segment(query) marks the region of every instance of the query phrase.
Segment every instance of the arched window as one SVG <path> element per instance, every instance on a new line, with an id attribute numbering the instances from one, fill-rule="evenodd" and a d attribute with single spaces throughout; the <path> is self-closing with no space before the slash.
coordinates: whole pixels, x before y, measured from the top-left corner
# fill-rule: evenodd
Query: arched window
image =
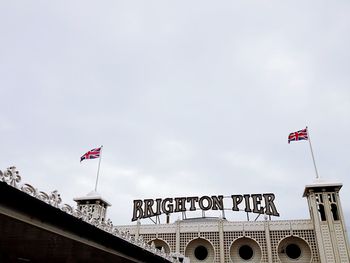
<path id="1" fill-rule="evenodd" d="M 324 207 L 322 204 L 320 204 L 318 205 L 319 209 L 318 209 L 321 221 L 326 221 L 326 217 Z"/>
<path id="2" fill-rule="evenodd" d="M 333 217 L 333 218 L 335 221 L 339 220 L 339 218 L 337 209 L 337 205 L 333 203 L 332 205 L 331 203 L 331 210 Z"/>

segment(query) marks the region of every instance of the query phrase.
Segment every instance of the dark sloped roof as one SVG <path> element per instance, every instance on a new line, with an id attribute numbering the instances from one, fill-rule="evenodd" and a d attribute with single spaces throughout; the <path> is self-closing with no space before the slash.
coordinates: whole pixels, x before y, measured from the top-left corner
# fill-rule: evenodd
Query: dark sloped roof
<path id="1" fill-rule="evenodd" d="M 122 262 L 150 262 L 154 263 L 161 262 L 170 262 L 165 259 L 123 239 L 113 235 L 79 219 L 23 192 L 0 181 L 0 262 L 48 262 L 52 263 L 73 262 L 111 262 L 115 263 Z"/>

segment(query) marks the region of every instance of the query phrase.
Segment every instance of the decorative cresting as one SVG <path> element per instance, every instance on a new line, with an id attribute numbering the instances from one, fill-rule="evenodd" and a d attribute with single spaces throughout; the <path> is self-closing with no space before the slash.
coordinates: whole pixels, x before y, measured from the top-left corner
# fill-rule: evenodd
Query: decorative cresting
<path id="1" fill-rule="evenodd" d="M 215 251 L 213 245 L 207 240 L 199 237 L 189 242 L 185 249 L 185 256 L 189 258 L 191 263 L 213 263 L 215 258 Z"/>
<path id="2" fill-rule="evenodd" d="M 20 178 L 19 173 L 20 172 L 16 171 L 16 167 L 12 166 L 8 168 L 7 169 L 4 173 L 2 172 L 0 172 L 0 176 L 2 177 L 0 180 L 5 182 L 13 187 L 16 187 L 19 182 L 21 181 L 21 176 Z"/>
<path id="3" fill-rule="evenodd" d="M 247 237 L 241 237 L 243 238 L 239 238 L 232 243 L 230 250 L 230 254 L 231 262 L 237 263 L 240 262 L 251 262 L 249 263 L 261 262 L 262 252 L 261 248 L 257 242 L 251 238 Z"/>
<path id="4" fill-rule="evenodd" d="M 117 227 L 113 225 L 111 219 L 103 220 L 99 220 L 91 217 L 90 211 L 82 211 L 78 210 L 67 204 L 61 204 L 62 200 L 57 190 L 52 191 L 50 194 L 40 191 L 31 185 L 26 183 L 21 184 L 21 177 L 15 166 L 10 166 L 12 167 L 7 168 L 4 172 L 0 170 L 0 182 L 4 182 L 13 187 L 48 204 L 88 223 L 108 233 L 123 239 L 152 253 L 162 257 L 173 263 L 179 263 L 179 261 L 173 258 L 163 250 L 160 250 L 155 247 L 154 243 L 148 244 L 144 241 L 142 235 L 136 238 L 127 231 L 119 231 Z"/>
<path id="5" fill-rule="evenodd" d="M 310 262 L 312 257 L 311 254 L 311 249 L 307 242 L 301 238 L 296 236 L 289 236 L 284 239 L 279 243 L 278 248 L 278 256 L 280 260 L 281 263 L 299 263 Z"/>

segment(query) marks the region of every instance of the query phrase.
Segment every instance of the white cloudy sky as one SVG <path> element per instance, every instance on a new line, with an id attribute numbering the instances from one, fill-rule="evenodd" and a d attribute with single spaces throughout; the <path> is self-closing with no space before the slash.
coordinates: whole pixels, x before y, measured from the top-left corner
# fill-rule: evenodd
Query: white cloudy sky
<path id="1" fill-rule="evenodd" d="M 309 218 L 306 201 L 302 196 L 305 185 L 311 183 L 315 177 L 309 146 L 306 141 L 287 143 L 288 133 L 309 126 L 319 173 L 322 178 L 344 183 L 341 195 L 344 212 L 349 226 L 350 210 L 350 141 L 349 137 L 350 129 L 350 1 L 224 1 L 189 0 L 169 1 L 4 1 L 0 2 L 0 131 L 1 137 L 0 170 L 15 164 L 24 180 L 47 192 L 57 189 L 65 203 L 74 204 L 73 197 L 85 195 L 94 188 L 98 160 L 89 160 L 79 163 L 80 156 L 90 149 L 104 145 L 98 191 L 113 204 L 108 214 L 115 224 L 129 224 L 132 216 L 132 203 L 133 199 L 203 195 L 223 195 L 273 192 L 276 196 L 276 205 L 282 219 Z M 241 216 L 233 213 L 229 217 L 235 220 Z"/>

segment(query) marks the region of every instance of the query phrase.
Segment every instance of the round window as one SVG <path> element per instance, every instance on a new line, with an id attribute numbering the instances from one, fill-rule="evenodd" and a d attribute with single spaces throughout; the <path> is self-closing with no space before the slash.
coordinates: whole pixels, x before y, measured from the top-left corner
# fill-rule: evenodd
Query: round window
<path id="1" fill-rule="evenodd" d="M 239 255 L 242 259 L 247 260 L 251 259 L 253 256 L 253 249 L 248 245 L 244 245 L 239 248 Z"/>
<path id="2" fill-rule="evenodd" d="M 288 246 L 287 244 L 286 250 L 286 254 L 289 258 L 294 259 L 295 259 L 299 258 L 301 254 L 301 250 L 299 246 L 295 244 L 289 244 Z"/>
<path id="3" fill-rule="evenodd" d="M 208 252 L 207 248 L 201 245 L 197 247 L 196 247 L 194 251 L 194 253 L 195 257 L 199 260 L 203 260 L 207 258 L 208 254 Z"/>
<path id="4" fill-rule="evenodd" d="M 156 249 L 161 250 L 162 250 L 163 247 L 161 246 L 156 246 Z"/>

